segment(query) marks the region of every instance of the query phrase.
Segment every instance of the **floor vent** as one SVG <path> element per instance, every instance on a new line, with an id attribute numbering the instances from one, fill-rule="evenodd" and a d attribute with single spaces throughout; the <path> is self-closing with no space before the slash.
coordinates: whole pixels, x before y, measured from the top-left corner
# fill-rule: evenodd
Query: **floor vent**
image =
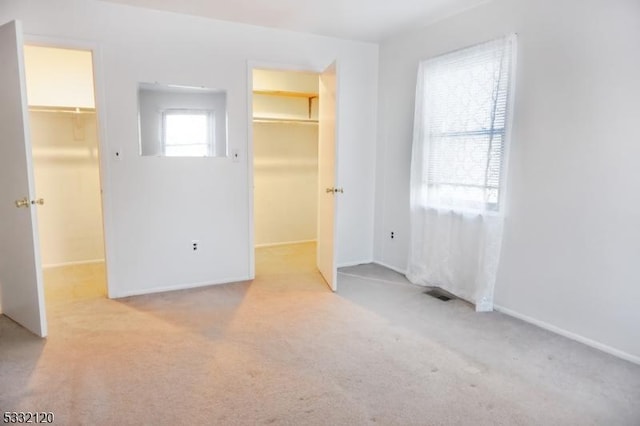
<path id="1" fill-rule="evenodd" d="M 445 302 L 451 300 L 455 297 L 449 293 L 441 289 L 437 288 L 433 288 L 423 292 L 426 294 L 430 296 L 438 299 Z"/>

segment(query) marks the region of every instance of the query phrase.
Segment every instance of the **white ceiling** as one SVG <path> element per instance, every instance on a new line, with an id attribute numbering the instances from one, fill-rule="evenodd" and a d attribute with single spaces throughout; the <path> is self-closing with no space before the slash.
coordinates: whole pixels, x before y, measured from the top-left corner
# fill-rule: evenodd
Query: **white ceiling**
<path id="1" fill-rule="evenodd" d="M 200 16 L 210 18 L 289 30 L 363 41 L 379 41 L 393 34 L 427 25 L 443 18 L 491 0 L 102 0 L 110 2 Z"/>

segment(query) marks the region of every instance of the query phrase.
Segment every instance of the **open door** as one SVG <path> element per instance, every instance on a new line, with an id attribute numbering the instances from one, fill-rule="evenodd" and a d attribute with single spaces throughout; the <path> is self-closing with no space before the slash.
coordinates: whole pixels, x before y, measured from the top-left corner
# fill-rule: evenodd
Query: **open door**
<path id="1" fill-rule="evenodd" d="M 22 27 L 20 22 L 14 21 L 0 26 L 0 110 L 0 219 L 0 293 L 2 313 L 39 336 L 46 337 L 47 330 L 38 239 L 36 208 L 38 203 L 35 199 L 31 158 L 24 65 Z"/>
<path id="2" fill-rule="evenodd" d="M 337 291 L 337 272 L 334 246 L 335 240 L 336 195 L 343 190 L 335 188 L 336 176 L 336 124 L 337 114 L 336 91 L 337 87 L 336 72 L 336 65 L 334 61 L 320 76 L 319 83 L 319 137 L 318 160 L 319 165 L 318 176 L 319 189 L 318 196 L 317 267 L 332 291 Z"/>

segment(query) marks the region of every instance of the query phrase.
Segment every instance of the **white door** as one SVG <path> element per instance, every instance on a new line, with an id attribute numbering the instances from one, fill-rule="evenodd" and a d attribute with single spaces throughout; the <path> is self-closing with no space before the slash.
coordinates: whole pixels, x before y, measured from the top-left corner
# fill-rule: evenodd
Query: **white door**
<path id="1" fill-rule="evenodd" d="M 317 252 L 317 267 L 329 286 L 333 291 L 337 291 L 337 274 L 335 254 L 335 234 L 336 198 L 338 194 L 335 187 L 336 181 L 336 121 L 337 117 L 336 90 L 336 65 L 334 61 L 320 76 L 319 81 L 319 148 L 318 152 L 319 172 L 318 180 L 319 184 Z"/>
<path id="2" fill-rule="evenodd" d="M 0 117 L 0 298 L 2 313 L 39 336 L 46 337 L 47 329 L 37 228 L 36 204 L 31 201 L 35 200 L 34 190 L 24 68 L 22 27 L 20 22 L 13 21 L 0 26 Z"/>

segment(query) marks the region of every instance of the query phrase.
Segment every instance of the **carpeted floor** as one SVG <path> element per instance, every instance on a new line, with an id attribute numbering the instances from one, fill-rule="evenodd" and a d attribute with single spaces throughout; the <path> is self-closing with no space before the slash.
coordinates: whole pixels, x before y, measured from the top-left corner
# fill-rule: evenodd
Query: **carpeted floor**
<path id="1" fill-rule="evenodd" d="M 48 270 L 46 275 L 49 336 L 45 341 L 36 338 L 5 317 L 0 317 L 0 411 L 54 411 L 57 425 L 169 424 L 248 425 L 262 424 L 307 425 L 640 425 L 640 367 L 500 314 L 477 314 L 462 301 L 443 302 L 423 294 L 425 289 L 409 285 L 403 277 L 374 264 L 341 269 L 338 294 L 331 293 L 314 268 L 314 246 L 304 245 L 258 249 L 256 281 L 116 300 L 105 300 L 99 264 L 76 279 L 67 279 L 64 271 Z"/>

